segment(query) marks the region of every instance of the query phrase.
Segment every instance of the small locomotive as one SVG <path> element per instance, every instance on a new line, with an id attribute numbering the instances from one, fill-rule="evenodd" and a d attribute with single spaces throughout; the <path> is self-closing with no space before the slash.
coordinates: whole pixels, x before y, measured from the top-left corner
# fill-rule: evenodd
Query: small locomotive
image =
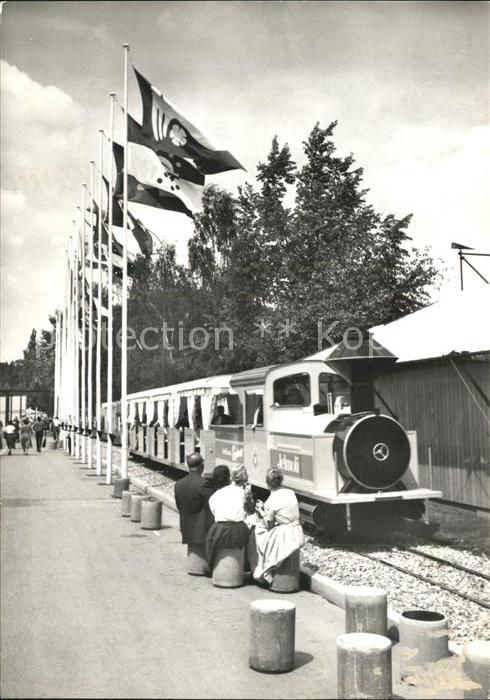
<path id="1" fill-rule="evenodd" d="M 211 473 L 216 464 L 244 464 L 248 470 L 250 482 L 256 489 L 266 489 L 265 474 L 271 466 L 278 466 L 284 473 L 284 483 L 297 493 L 304 519 L 323 527 L 340 515 L 346 530 L 352 529 L 352 508 L 395 501 L 396 513 L 417 517 L 423 514 L 426 499 L 443 497 L 441 491 L 419 487 L 418 475 L 417 439 L 415 431 L 406 431 L 393 416 L 382 414 L 376 400 L 382 400 L 375 388 L 375 377 L 398 359 L 382 346 L 373 344 L 368 335 L 354 346 L 348 337 L 329 352 L 287 364 L 253 369 L 130 394 L 128 398 L 129 450 L 136 455 L 186 471 L 185 455 L 198 449 L 205 459 L 205 475 Z M 110 433 L 120 433 L 120 404 L 115 404 L 113 412 L 114 420 Z"/>

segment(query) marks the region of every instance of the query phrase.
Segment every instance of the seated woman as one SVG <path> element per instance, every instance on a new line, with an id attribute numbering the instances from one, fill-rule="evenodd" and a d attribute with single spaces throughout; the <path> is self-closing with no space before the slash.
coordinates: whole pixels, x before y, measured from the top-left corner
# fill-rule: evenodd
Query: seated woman
<path id="1" fill-rule="evenodd" d="M 230 472 L 229 468 L 225 465 L 220 464 L 216 466 L 213 471 L 211 479 L 212 487 L 212 492 L 214 493 L 220 489 L 230 484 Z"/>
<path id="2" fill-rule="evenodd" d="M 231 483 L 218 489 L 209 499 L 209 507 L 214 517 L 215 522 L 210 528 L 206 537 L 206 554 L 209 566 L 212 572 L 216 552 L 220 549 L 242 549 L 247 545 L 249 532 L 245 523 L 246 513 L 245 505 L 246 501 L 245 491 L 243 485 L 248 481 L 248 475 L 245 468 L 240 464 L 231 469 Z"/>
<path id="3" fill-rule="evenodd" d="M 299 506 L 294 490 L 282 487 L 283 475 L 279 469 L 273 467 L 267 471 L 266 482 L 271 492 L 269 497 L 264 504 L 257 502 L 256 509 L 261 518 L 255 526 L 255 534 L 257 554 L 257 562 L 253 574 L 255 580 L 260 583 L 271 584 L 274 571 L 294 552 L 300 549 L 304 543 L 304 537 L 299 518 Z"/>

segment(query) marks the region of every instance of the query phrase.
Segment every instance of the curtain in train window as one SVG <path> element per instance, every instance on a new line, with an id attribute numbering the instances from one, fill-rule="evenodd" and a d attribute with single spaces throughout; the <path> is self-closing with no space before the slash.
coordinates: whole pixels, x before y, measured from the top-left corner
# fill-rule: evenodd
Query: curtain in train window
<path id="1" fill-rule="evenodd" d="M 182 428 L 189 427 L 188 404 L 187 397 L 180 397 L 176 400 L 179 402 L 178 414 L 178 418 L 175 426 L 177 428 Z"/>
<path id="2" fill-rule="evenodd" d="M 275 381 L 273 386 L 274 406 L 309 406 L 311 401 L 310 382 L 310 377 L 308 373 L 299 373 L 281 378 Z"/>
<path id="3" fill-rule="evenodd" d="M 157 405 L 159 403 L 154 400 L 150 400 L 148 403 L 147 409 L 148 421 L 148 425 L 151 427 L 157 423 L 158 420 Z"/>
<path id="4" fill-rule="evenodd" d="M 262 391 L 260 393 L 256 392 L 246 392 L 245 397 L 245 401 L 246 425 L 255 427 L 259 426 L 263 426 L 263 394 Z"/>
<path id="5" fill-rule="evenodd" d="M 202 406 L 202 396 L 196 396 L 194 406 L 193 419 L 194 429 L 199 430 L 203 429 Z"/>
<path id="6" fill-rule="evenodd" d="M 208 390 L 201 398 L 201 414 L 202 426 L 204 430 L 209 430 L 211 420 L 214 413 L 214 398 Z"/>

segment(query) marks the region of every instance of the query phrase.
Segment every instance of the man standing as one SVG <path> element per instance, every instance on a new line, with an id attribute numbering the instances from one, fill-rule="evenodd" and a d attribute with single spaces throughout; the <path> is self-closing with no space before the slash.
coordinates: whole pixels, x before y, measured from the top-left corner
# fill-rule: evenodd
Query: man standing
<path id="1" fill-rule="evenodd" d="M 34 422 L 32 427 L 35 434 L 36 446 L 36 451 L 41 452 L 42 443 L 44 434 L 44 423 L 42 418 L 38 416 L 37 421 Z"/>
<path id="2" fill-rule="evenodd" d="M 175 499 L 180 518 L 180 528 L 182 536 L 182 543 L 188 545 L 188 573 L 196 575 L 204 575 L 208 572 L 205 551 L 205 541 L 207 531 L 212 523 L 212 518 L 208 506 L 208 500 L 212 493 L 212 486 L 210 481 L 201 477 L 204 469 L 204 461 L 200 453 L 193 453 L 187 456 L 187 465 L 189 469 L 189 474 L 175 483 Z"/>

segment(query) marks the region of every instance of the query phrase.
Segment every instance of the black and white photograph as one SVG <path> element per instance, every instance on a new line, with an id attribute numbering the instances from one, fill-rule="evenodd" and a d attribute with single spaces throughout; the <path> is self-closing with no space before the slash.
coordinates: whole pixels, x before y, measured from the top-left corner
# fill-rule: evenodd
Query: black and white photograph
<path id="1" fill-rule="evenodd" d="M 481 0 L 433 0 L 5 0 L 0 4 L 1 216 L 0 247 L 0 485 L 1 541 L 0 694 L 1 698 L 322 699 L 490 699 L 490 245 L 489 4 Z"/>

